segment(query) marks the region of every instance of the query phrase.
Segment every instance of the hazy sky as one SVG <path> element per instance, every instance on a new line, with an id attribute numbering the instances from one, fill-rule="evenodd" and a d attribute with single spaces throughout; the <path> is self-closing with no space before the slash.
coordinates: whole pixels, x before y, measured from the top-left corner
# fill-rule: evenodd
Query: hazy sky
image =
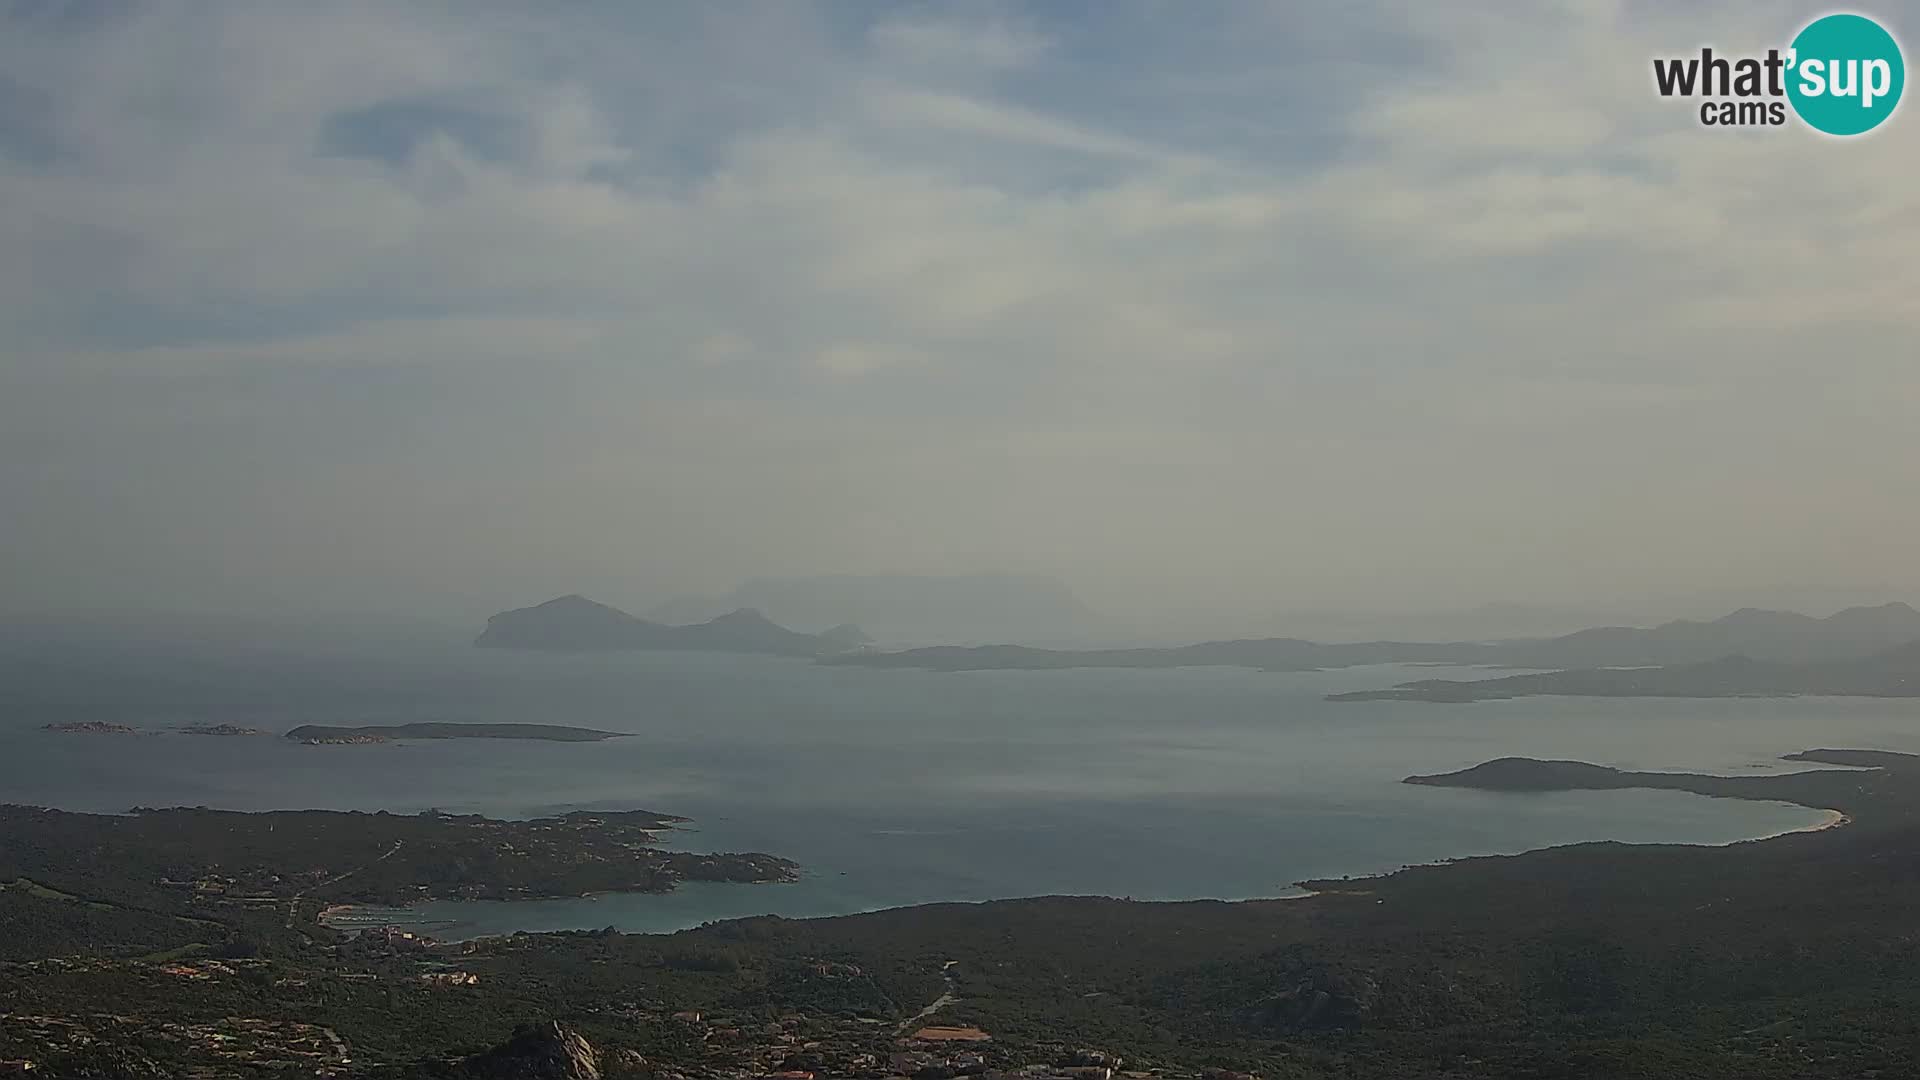
<path id="1" fill-rule="evenodd" d="M 1920 583 L 1920 526 L 1920 121 L 1912 101 L 1878 134 L 1844 143 L 1802 129 L 1702 130 L 1690 106 L 1653 95 L 1652 56 L 1781 46 L 1821 5 L 1746 3 L 1069 3 L 678 3 L 585 5 L 0 3 L 0 606 L 491 610 L 574 590 L 633 605 L 763 574 L 1009 571 L 1057 575 L 1109 612 L 1573 602 L 1772 583 Z M 1920 3 L 1865 8 L 1916 52 Z"/>

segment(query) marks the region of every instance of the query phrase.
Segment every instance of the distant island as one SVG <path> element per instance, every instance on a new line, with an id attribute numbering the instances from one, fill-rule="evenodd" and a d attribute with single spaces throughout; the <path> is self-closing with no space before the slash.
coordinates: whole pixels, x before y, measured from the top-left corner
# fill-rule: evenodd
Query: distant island
<path id="1" fill-rule="evenodd" d="M 896 651 L 859 651 L 821 658 L 824 663 L 950 671 L 999 669 L 1042 670 L 1095 667 L 1160 668 L 1194 666 L 1237 666 L 1272 671 L 1306 671 L 1388 663 L 1418 663 L 1516 668 L 1595 669 L 1712 664 L 1738 655 L 1746 662 L 1786 666 L 1876 662 L 1920 638 L 1920 612 L 1902 602 L 1849 609 L 1823 619 L 1795 613 L 1744 609 L 1710 622 L 1679 620 L 1651 628 L 1602 627 L 1549 639 L 1484 642 L 1393 642 L 1327 643 L 1295 638 L 1234 639 L 1181 646 L 1084 650 L 1051 650 L 1012 645 L 938 646 Z M 1452 693 L 1433 680 L 1397 689 L 1431 688 L 1415 692 L 1383 691 L 1339 698 L 1400 697 L 1422 700 L 1470 700 L 1478 698 L 1431 696 Z M 1873 685 L 1880 680 L 1839 671 L 1808 674 L 1832 684 Z M 1538 677 L 1529 675 L 1507 681 L 1516 691 Z M 1491 697 L 1499 683 L 1471 683 Z M 1859 692 L 1792 689 L 1756 692 Z"/>
<path id="2" fill-rule="evenodd" d="M 506 611 L 490 617 L 485 631 L 473 642 L 477 647 L 562 652 L 637 650 L 676 650 L 751 653 L 804 657 L 825 657 L 847 652 L 867 643 L 866 635 L 856 626 L 846 623 L 819 634 L 802 633 L 777 625 L 755 609 L 742 608 L 692 626 L 655 623 L 578 595 L 568 595 L 531 607 Z"/>
<path id="3" fill-rule="evenodd" d="M 162 734 L 162 731 L 146 731 L 124 724 L 101 721 L 76 721 L 44 724 L 41 730 L 60 733 L 128 735 L 133 734 Z M 174 733 L 215 736 L 252 736 L 269 734 L 263 730 L 227 724 L 190 724 L 168 730 Z"/>
<path id="4" fill-rule="evenodd" d="M 654 623 L 575 594 L 495 615 L 474 644 L 480 647 L 562 652 L 628 650 L 701 650 L 807 657 L 826 664 L 947 671 L 1228 666 L 1279 672 L 1300 672 L 1389 663 L 1556 669 L 1482 680 L 1416 680 L 1385 688 L 1329 695 L 1333 701 L 1399 700 L 1458 703 L 1538 695 L 1707 697 L 1816 694 L 1892 697 L 1920 696 L 1920 612 L 1905 603 L 1849 608 L 1826 618 L 1746 608 L 1712 621 L 1677 620 L 1649 628 L 1599 627 L 1549 639 L 1484 642 L 1319 642 L 1297 638 L 1232 639 L 1177 646 L 1074 650 L 1011 645 L 944 645 L 893 651 L 873 650 L 859 628 L 847 623 L 816 635 L 792 631 L 745 607 L 696 625 Z M 491 732 L 427 733 L 416 726 L 404 736 L 382 728 L 300 729 L 302 742 L 367 742 L 403 737 L 610 737 Z"/>
<path id="5" fill-rule="evenodd" d="M 62 722 L 44 724 L 41 730 L 59 733 L 94 734 L 139 734 L 138 730 L 128 725 L 99 721 L 86 721 L 82 722 Z"/>
<path id="6" fill-rule="evenodd" d="M 1328 695 L 1330 701 L 1406 700 L 1439 703 L 1464 703 L 1534 696 L 1648 697 L 1835 696 L 1920 697 L 1920 641 L 1894 650 L 1862 659 L 1801 663 L 1756 660 L 1745 656 L 1732 656 L 1704 663 L 1645 668 L 1594 668 L 1523 674 L 1484 680 L 1414 680 L 1389 688 Z"/>
<path id="7" fill-rule="evenodd" d="M 947 671 L 992 670 L 1051 670 L 1075 668 L 1163 668 L 1199 666 L 1231 666 L 1273 671 L 1306 671 L 1380 663 L 1419 662 L 1469 665 L 1498 663 L 1500 655 L 1497 646 L 1475 643 L 1411 643 L 1387 642 L 1332 644 L 1292 638 L 1270 638 L 1215 641 L 1175 647 L 1144 647 L 1086 650 L 1055 650 L 1014 645 L 934 646 L 891 652 L 864 651 L 825 658 L 824 663 Z"/>
<path id="8" fill-rule="evenodd" d="M 586 742 L 625 737 L 627 733 L 611 732 L 585 728 L 534 724 L 483 724 L 424 722 L 396 725 L 374 725 L 353 727 L 304 725 L 286 732 L 287 739 L 312 745 L 374 743 L 410 739 L 509 739 L 572 742 Z"/>
<path id="9" fill-rule="evenodd" d="M 820 626 L 843 622 L 856 623 L 883 640 L 899 642 L 1015 642 L 1040 645 L 1082 644 L 1111 638 L 1121 627 L 1087 607 L 1063 582 L 1044 576 L 1004 574 L 929 575 L 842 574 L 798 577 L 761 577 L 748 580 L 721 595 L 683 596 L 643 612 L 643 618 L 666 624 L 696 623 L 737 609 L 753 609 L 784 626 Z"/>

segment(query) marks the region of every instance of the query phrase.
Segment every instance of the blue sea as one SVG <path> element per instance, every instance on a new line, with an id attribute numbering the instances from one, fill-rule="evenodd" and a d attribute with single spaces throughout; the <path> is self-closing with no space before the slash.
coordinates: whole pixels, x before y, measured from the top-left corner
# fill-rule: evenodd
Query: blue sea
<path id="1" fill-rule="evenodd" d="M 1373 874 L 1407 865 L 1586 841 L 1725 843 L 1815 825 L 1823 815 L 1807 808 L 1643 791 L 1508 795 L 1403 785 L 1402 776 L 1457 769 L 1503 755 L 1570 758 L 1629 768 L 1751 773 L 1795 769 L 1778 755 L 1820 745 L 1920 751 L 1920 702 L 1853 699 L 1626 700 L 1541 698 L 1458 706 L 1406 702 L 1326 703 L 1323 695 L 1419 677 L 1480 677 L 1465 669 L 1381 667 L 1285 674 L 1223 668 L 942 673 L 821 666 L 791 659 L 679 653 L 549 656 L 476 650 L 454 643 L 394 649 L 192 651 L 192 655 L 86 657 L 51 666 L 0 655 L 0 800 L 99 812 L 149 806 L 427 810 L 530 816 L 577 808 L 647 808 L 691 817 L 668 841 L 689 850 L 768 851 L 802 863 L 802 881 L 777 885 L 691 884 L 674 893 L 503 903 L 434 903 L 410 914 L 448 936 L 570 928 L 666 931 L 749 914 L 834 915 L 909 904 L 1056 894 L 1094 894 L 1158 900 L 1287 896 L 1301 879 Z M 189 723 L 229 723 L 281 732 L 303 723 L 522 722 L 593 726 L 634 736 L 600 743 L 469 740 L 310 748 L 279 738 L 50 734 L 43 723 L 98 719 L 160 732 Z"/>

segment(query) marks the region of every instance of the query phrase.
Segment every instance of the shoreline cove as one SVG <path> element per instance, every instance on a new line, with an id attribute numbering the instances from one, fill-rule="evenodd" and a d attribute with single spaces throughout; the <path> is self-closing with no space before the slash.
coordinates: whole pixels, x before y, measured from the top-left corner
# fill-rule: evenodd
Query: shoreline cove
<path id="1" fill-rule="evenodd" d="M 1853 823 L 1853 818 L 1838 809 L 1822 808 L 1826 818 L 1821 822 L 1798 829 L 1757 838 L 1753 841 L 1745 842 L 1756 842 L 1780 836 L 1822 832 L 1845 827 Z"/>
<path id="2" fill-rule="evenodd" d="M 1327 706 L 1323 695 L 1394 678 L 1393 668 L 1278 674 L 1228 669 L 978 672 L 956 677 L 724 656 L 636 654 L 551 661 L 500 654 L 410 658 L 405 704 L 370 709 L 346 692 L 279 707 L 107 705 L 40 710 L 0 728 L 0 785 L 19 803 L 122 816 L 128 806 L 208 806 L 258 813 L 290 806 L 408 815 L 429 811 L 517 822 L 572 813 L 619 814 L 643 806 L 691 819 L 649 839 L 669 852 L 767 852 L 799 865 L 802 879 L 775 891 L 689 883 L 667 893 L 579 895 L 599 885 L 627 886 L 618 873 L 544 889 L 505 862 L 480 885 L 514 907 L 448 899 L 414 910 L 335 919 L 433 924 L 449 937 L 609 927 L 646 934 L 765 914 L 802 919 L 936 904 L 1048 896 L 1106 896 L 1148 901 L 1295 897 L 1294 882 L 1364 878 L 1437 862 L 1591 843 L 1723 845 L 1795 832 L 1826 823 L 1825 807 L 1852 812 L 1851 794 L 1789 806 L 1759 793 L 1786 768 L 1779 756 L 1827 741 L 1920 751 L 1909 709 L 1878 701 L 1832 699 L 1777 701 L 1538 699 L 1449 713 L 1398 703 Z M 307 724 L 521 723 L 530 717 L 626 735 L 592 744 L 479 738 L 406 742 L 389 753 L 330 753 L 278 738 L 113 740 L 54 737 L 38 729 L 47 721 L 163 725 L 228 723 L 282 732 Z M 1407 774 L 1465 768 L 1503 754 L 1748 776 L 1763 786 L 1738 801 L 1679 791 L 1558 790 L 1519 801 L 1500 793 L 1402 785 Z M 419 894 L 355 890 L 307 897 L 301 919 L 327 901 L 418 900 Z"/>
<path id="3" fill-rule="evenodd" d="M 362 932 L 390 927 L 453 943 L 510 937 L 519 933 L 563 933 L 596 931 L 611 924 L 481 930 L 465 933 L 476 921 L 453 917 L 445 909 L 488 910 L 579 901 L 623 900 L 636 903 L 664 899 L 692 888 L 696 892 L 739 885 L 794 885 L 810 876 L 804 865 L 795 880 L 739 883 L 683 882 L 666 891 L 610 890 L 579 895 L 470 900 L 432 899 L 400 907 L 373 905 L 334 905 L 315 921 L 342 932 Z M 1803 825 L 1717 842 L 1657 840 L 1627 841 L 1577 841 L 1516 850 L 1483 852 L 1439 858 L 1326 881 L 1301 881 L 1274 893 L 1231 896 L 1187 896 L 1136 901 L 1132 895 L 1074 894 L 1083 898 L 1144 903 L 1261 903 L 1303 901 L 1325 896 L 1368 896 L 1374 890 L 1354 887 L 1412 870 L 1439 868 L 1483 858 L 1503 858 L 1571 848 L 1590 843 L 1619 843 L 1631 846 L 1675 846 L 1711 849 L 1766 842 L 1780 838 L 1831 831 L 1854 823 L 1843 811 L 1774 799 L 1748 799 L 1819 813 L 1819 820 Z M 881 904 L 794 915 L 773 912 L 718 912 L 709 917 L 686 917 L 678 925 L 620 930 L 624 933 L 673 934 L 720 922 L 763 917 L 802 919 L 837 918 L 942 904 L 962 904 L 1049 899 L 1063 894 L 1033 894 L 980 899 L 934 898 L 902 904 Z M 1717 799 L 1726 797 L 1689 791 L 1696 798 Z"/>

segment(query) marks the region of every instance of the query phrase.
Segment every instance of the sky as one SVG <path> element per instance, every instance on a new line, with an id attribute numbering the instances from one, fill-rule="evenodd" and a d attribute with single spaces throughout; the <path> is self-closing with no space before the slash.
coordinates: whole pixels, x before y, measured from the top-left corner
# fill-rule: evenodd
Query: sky
<path id="1" fill-rule="evenodd" d="M 1787 584 L 1920 586 L 1920 354 L 1920 122 L 1911 103 L 1872 136 L 1836 141 L 1801 127 L 1714 131 L 1652 89 L 1652 57 L 1781 47 L 1821 5 L 1758 3 L 1263 4 L 1229 2 L 502 4 L 0 2 L 0 608 L 483 613 L 573 591 L 633 607 L 766 575 L 1005 572 L 1057 576 L 1099 610 L 1132 616 L 1514 603 L 1583 604 Z M 1867 8 L 1915 51 L 1920 2 Z"/>

